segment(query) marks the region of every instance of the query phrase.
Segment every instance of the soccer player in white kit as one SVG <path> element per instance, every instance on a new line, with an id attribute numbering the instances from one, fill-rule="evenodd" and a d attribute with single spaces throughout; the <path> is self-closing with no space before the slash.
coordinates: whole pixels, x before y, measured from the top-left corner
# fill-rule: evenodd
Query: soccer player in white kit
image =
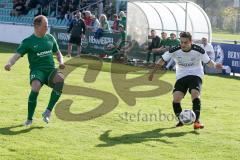
<path id="1" fill-rule="evenodd" d="M 193 125 L 194 129 L 200 129 L 204 128 L 204 125 L 200 123 L 199 119 L 200 115 L 201 103 L 200 96 L 202 81 L 204 74 L 202 63 L 206 63 L 209 67 L 213 67 L 218 69 L 222 69 L 222 64 L 216 63 L 211 60 L 203 48 L 197 45 L 192 43 L 192 35 L 188 32 L 182 32 L 180 36 L 180 45 L 175 47 L 164 53 L 153 69 L 148 78 L 151 82 L 155 72 L 165 64 L 169 59 L 173 58 L 176 64 L 176 78 L 177 80 L 174 86 L 173 95 L 173 109 L 176 116 L 178 117 L 182 110 L 181 105 L 181 101 L 184 97 L 188 90 L 191 95 L 192 102 L 193 106 L 193 110 L 196 115 L 196 120 Z M 184 125 L 179 121 L 176 126 L 177 128 Z"/>

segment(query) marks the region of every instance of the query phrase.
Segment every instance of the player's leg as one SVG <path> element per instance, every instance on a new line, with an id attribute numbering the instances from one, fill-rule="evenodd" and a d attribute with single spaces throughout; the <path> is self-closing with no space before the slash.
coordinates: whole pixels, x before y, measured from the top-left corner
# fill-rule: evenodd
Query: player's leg
<path id="1" fill-rule="evenodd" d="M 173 110 L 177 118 L 179 119 L 179 116 L 182 111 L 181 102 L 181 101 L 184 97 L 187 91 L 186 78 L 184 77 L 176 81 L 175 86 L 174 84 L 173 96 L 173 100 L 172 107 L 173 105 Z M 177 125 L 175 126 L 178 127 L 183 126 L 183 124 L 179 121 Z"/>
<path id="2" fill-rule="evenodd" d="M 28 98 L 28 111 L 27 122 L 26 120 L 25 125 L 31 125 L 33 117 L 37 103 L 37 98 L 40 90 L 42 86 L 43 74 L 41 71 L 31 71 L 30 76 L 31 91 Z"/>
<path id="3" fill-rule="evenodd" d="M 155 64 L 157 55 L 157 53 L 153 53 L 153 64 Z"/>
<path id="4" fill-rule="evenodd" d="M 77 57 L 80 57 L 81 53 L 81 46 L 79 45 L 77 45 Z"/>
<path id="5" fill-rule="evenodd" d="M 71 36 L 69 40 L 68 47 L 68 52 L 67 56 L 70 57 L 71 57 L 72 50 L 72 46 L 74 42 L 74 38 Z"/>
<path id="6" fill-rule="evenodd" d="M 184 97 L 184 93 L 180 91 L 175 91 L 173 94 L 173 104 L 172 102 L 173 110 L 174 112 L 176 117 L 179 119 L 179 116 L 182 111 L 181 102 L 181 101 Z M 179 121 L 177 125 L 175 126 L 178 127 L 183 126 L 183 124 Z"/>
<path id="7" fill-rule="evenodd" d="M 146 61 L 147 65 L 150 63 L 151 52 L 148 52 L 147 55 Z"/>
<path id="8" fill-rule="evenodd" d="M 62 93 L 63 85 L 64 87 L 64 75 L 62 73 L 58 71 L 58 73 L 57 71 L 53 78 L 53 88 L 50 99 L 47 109 L 49 109 L 51 111 L 56 103 L 60 97 Z"/>
<path id="9" fill-rule="evenodd" d="M 191 90 L 192 102 L 193 106 L 193 110 L 196 116 L 196 119 L 194 123 L 194 129 L 200 129 L 204 128 L 204 125 L 202 123 L 201 124 L 199 120 L 200 116 L 201 107 L 200 92 L 197 90 L 193 89 Z"/>
<path id="10" fill-rule="evenodd" d="M 66 56 L 71 57 L 72 47 L 72 43 L 68 43 L 68 55 Z"/>
<path id="11" fill-rule="evenodd" d="M 56 103 L 59 99 L 61 95 L 64 83 L 64 75 L 60 72 L 56 70 L 55 69 L 49 77 L 49 86 L 53 88 L 47 108 L 43 114 L 42 113 L 43 119 L 47 124 L 49 121 L 49 119 L 51 115 L 51 112 Z"/>
<path id="12" fill-rule="evenodd" d="M 77 57 L 80 57 L 81 51 L 81 38 L 79 38 L 75 41 L 78 41 L 76 42 L 77 44 Z"/>
<path id="13" fill-rule="evenodd" d="M 192 106 L 193 106 L 192 108 L 196 116 L 196 121 L 195 119 L 194 128 L 196 129 L 205 127 L 200 123 L 199 119 L 200 117 L 201 108 L 201 104 L 200 95 L 202 82 L 201 78 L 196 76 L 192 76 L 190 79 L 191 83 L 189 83 L 190 85 L 189 90 L 191 95 L 192 101 Z"/>
<path id="14" fill-rule="evenodd" d="M 191 96 L 192 100 L 193 110 L 196 115 L 196 121 L 197 121 L 199 120 L 201 107 L 200 93 L 199 91 L 195 89 L 191 89 Z"/>

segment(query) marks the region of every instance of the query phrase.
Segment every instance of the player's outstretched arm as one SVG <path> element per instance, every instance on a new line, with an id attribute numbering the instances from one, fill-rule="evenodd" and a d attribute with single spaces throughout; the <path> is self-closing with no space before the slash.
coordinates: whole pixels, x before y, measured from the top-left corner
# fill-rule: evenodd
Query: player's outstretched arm
<path id="1" fill-rule="evenodd" d="M 221 63 L 215 63 L 214 61 L 210 60 L 207 64 L 208 66 L 214 68 L 218 69 L 222 69 L 222 67 L 223 67 Z"/>
<path id="2" fill-rule="evenodd" d="M 4 68 L 6 69 L 4 70 L 10 71 L 11 69 L 11 68 L 21 56 L 20 54 L 16 53 L 8 60 L 8 61 Z"/>
<path id="3" fill-rule="evenodd" d="M 56 52 L 58 63 L 59 61 L 59 67 L 60 69 L 64 69 L 65 67 L 63 58 L 62 54 L 59 50 Z"/>
<path id="4" fill-rule="evenodd" d="M 154 73 L 165 64 L 165 61 L 161 58 L 155 65 L 153 70 L 151 71 L 149 76 L 148 79 L 149 81 L 153 81 L 152 80 L 154 76 Z"/>

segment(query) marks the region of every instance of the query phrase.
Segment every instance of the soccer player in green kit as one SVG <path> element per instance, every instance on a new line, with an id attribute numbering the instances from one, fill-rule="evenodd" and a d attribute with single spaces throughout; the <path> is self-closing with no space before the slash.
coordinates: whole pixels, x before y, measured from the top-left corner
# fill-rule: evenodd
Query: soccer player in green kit
<path id="1" fill-rule="evenodd" d="M 42 15 L 38 15 L 40 16 L 35 17 L 33 22 L 34 28 L 34 33 L 30 36 L 23 40 L 17 49 L 17 51 L 9 60 L 5 66 L 5 70 L 10 71 L 12 67 L 19 58 L 27 54 L 29 63 L 30 73 L 30 79 L 31 91 L 29 95 L 28 102 L 28 114 L 26 122 L 24 123 L 26 126 L 30 126 L 33 120 L 33 116 L 37 103 L 37 98 L 41 87 L 45 84 L 52 88 L 53 88 L 50 98 L 49 103 L 45 111 L 42 115 L 45 122 L 48 123 L 51 115 L 51 111 L 61 95 L 64 83 L 64 77 L 62 73 L 57 69 L 56 70 L 53 57 L 53 53 L 56 53 L 57 59 L 59 63 L 59 68 L 64 70 L 65 66 L 63 61 L 63 57 L 60 51 L 57 43 L 55 39 L 51 34 L 47 34 L 48 26 L 48 21 L 46 17 Z"/>

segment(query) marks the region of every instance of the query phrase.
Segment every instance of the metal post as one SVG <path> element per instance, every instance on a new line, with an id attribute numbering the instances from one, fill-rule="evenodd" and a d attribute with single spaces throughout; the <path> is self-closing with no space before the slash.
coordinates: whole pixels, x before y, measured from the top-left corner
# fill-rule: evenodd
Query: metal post
<path id="1" fill-rule="evenodd" d="M 81 3 L 79 2 L 78 10 L 80 11 L 81 9 Z"/>
<path id="2" fill-rule="evenodd" d="M 49 18 L 51 15 L 50 7 L 51 5 L 51 1 L 48 5 L 48 14 Z"/>
<path id="3" fill-rule="evenodd" d="M 58 17 L 58 0 L 57 0 L 56 7 L 56 17 Z"/>
<path id="4" fill-rule="evenodd" d="M 234 33 L 238 32 L 237 31 L 237 27 L 238 17 L 238 13 L 237 15 L 238 11 L 234 11 L 236 12 L 235 17 L 234 29 Z"/>
<path id="5" fill-rule="evenodd" d="M 240 32 L 240 7 L 238 7 L 237 12 L 237 24 L 236 29 L 237 27 L 236 31 L 239 32 Z"/>
<path id="6" fill-rule="evenodd" d="M 234 33 L 239 32 L 240 28 L 240 0 L 234 0 L 234 5 L 232 6 L 236 9 L 235 13 L 236 11 L 235 16 Z"/>
<path id="7" fill-rule="evenodd" d="M 185 33 L 187 30 L 187 23 L 188 9 L 188 2 L 186 2 L 185 15 Z"/>

